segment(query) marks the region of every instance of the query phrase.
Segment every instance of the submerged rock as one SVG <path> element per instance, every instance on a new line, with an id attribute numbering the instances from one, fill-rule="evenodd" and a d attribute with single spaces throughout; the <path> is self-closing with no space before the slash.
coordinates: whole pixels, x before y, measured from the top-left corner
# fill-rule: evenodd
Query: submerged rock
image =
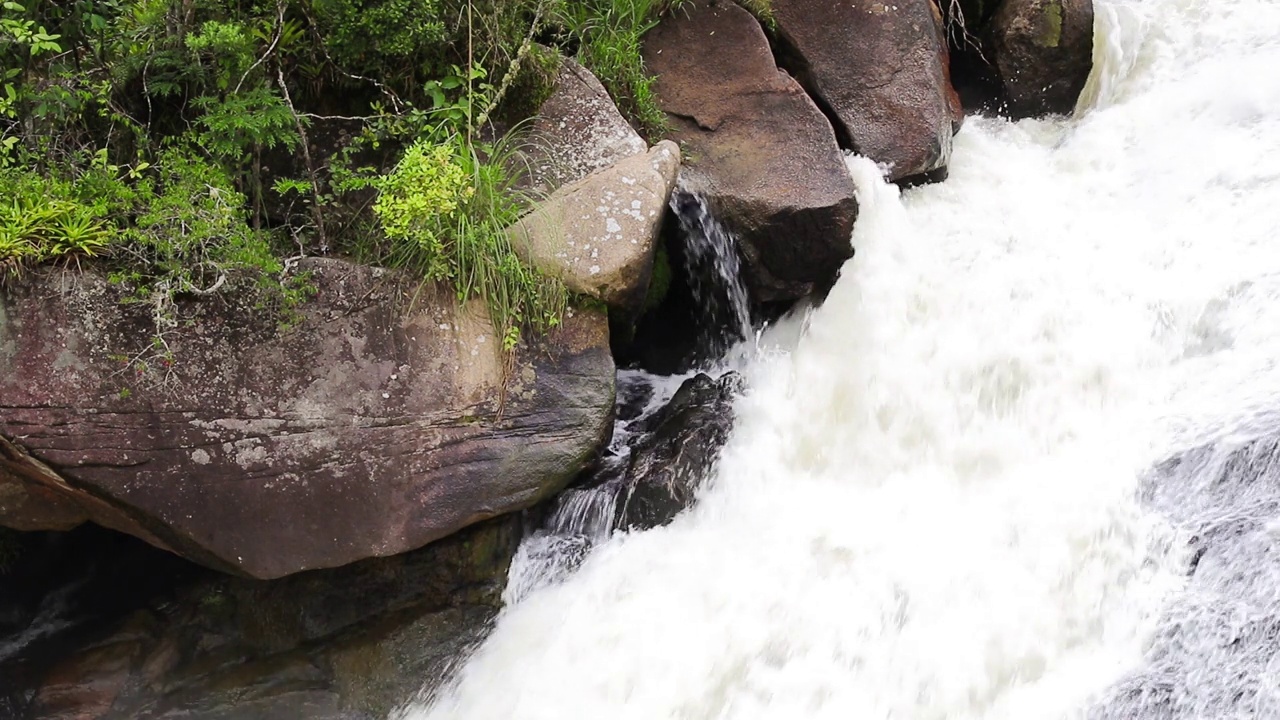
<path id="1" fill-rule="evenodd" d="M 50 271 L 33 277 L 0 297 L 0 435 L 12 441 L 0 443 L 0 525 L 23 529 L 63 529 L 88 520 L 126 532 L 213 568 L 264 579 L 409 551 L 481 520 L 530 506 L 562 489 L 589 460 L 609 434 L 615 384 L 606 320 L 601 313 L 574 311 L 557 330 L 506 362 L 492 327 L 478 302 L 459 308 L 451 292 L 407 283 L 395 275 L 334 260 L 305 261 L 316 291 L 293 328 L 281 329 L 276 314 L 254 310 L 251 299 L 235 295 L 189 301 L 183 312 L 192 319 L 164 337 L 172 356 L 151 350 L 150 308 L 119 303 L 125 291 L 95 274 Z"/>
<path id="2" fill-rule="evenodd" d="M 833 3 L 826 0 L 771 0 L 772 13 L 783 49 L 783 61 L 827 108 L 841 136 L 852 149 L 886 167 L 888 179 L 895 181 L 944 169 L 950 159 L 953 126 L 963 114 L 948 75 L 949 56 L 941 15 L 932 0 L 897 0 L 891 3 L 872 0 Z"/>
<path id="3" fill-rule="evenodd" d="M 764 301 L 797 299 L 829 285 L 853 250 L 849 241 L 857 209 L 853 186 L 831 124 L 797 82 L 778 69 L 765 34 L 754 17 L 729 0 L 693 0 L 664 18 L 645 38 L 643 53 L 647 69 L 656 76 L 654 91 L 671 124 L 671 137 L 681 145 L 687 160 L 681 176 L 689 191 L 703 194 L 739 238 L 746 261 L 745 277 L 755 299 Z"/>
<path id="4" fill-rule="evenodd" d="M 741 376 L 731 372 L 716 379 L 701 373 L 685 381 L 667 404 L 637 428 L 637 441 L 631 445 L 631 459 L 625 475 L 622 500 L 617 504 L 617 526 L 632 529 L 648 529 L 666 524 L 694 502 L 696 491 L 714 464 L 733 426 L 733 401 L 742 388 Z"/>
<path id="5" fill-rule="evenodd" d="M 994 63 L 1005 92 L 1008 113 L 1017 118 L 1053 114 L 1067 114 L 1072 112 L 1092 69 L 1094 11 L 1092 0 L 1004 0 L 991 18 L 989 33 Z"/>
<path id="6" fill-rule="evenodd" d="M 519 516 L 509 515 L 479 524 L 421 549 L 394 557 L 367 560 L 338 569 L 309 572 L 270 582 L 236 578 L 198 569 L 178 571 L 167 590 L 139 595 L 132 606 L 120 605 L 118 619 L 76 627 L 76 608 L 69 608 L 57 619 L 70 625 L 66 631 L 58 627 L 25 657 L 0 657 L 0 707 L 8 720 L 283 720 L 370 720 L 382 718 L 425 685 L 441 679 L 481 639 L 497 613 L 508 568 L 521 537 Z M 119 605 L 130 590 L 84 566 L 72 585 L 48 587 L 46 605 L 60 602 L 55 596 L 87 582 L 91 591 Z M 116 546 L 112 563 L 127 572 L 173 573 L 157 550 Z M 76 601 L 91 606 L 96 597 L 84 592 Z M 32 560 L 66 561 L 43 555 Z"/>
<path id="7" fill-rule="evenodd" d="M 629 316 L 639 315 L 649 287 L 661 224 L 680 166 L 679 147 L 666 140 L 642 155 L 634 155 L 559 189 L 508 231 L 512 244 L 542 272 L 561 279 L 571 291 L 597 299 Z"/>

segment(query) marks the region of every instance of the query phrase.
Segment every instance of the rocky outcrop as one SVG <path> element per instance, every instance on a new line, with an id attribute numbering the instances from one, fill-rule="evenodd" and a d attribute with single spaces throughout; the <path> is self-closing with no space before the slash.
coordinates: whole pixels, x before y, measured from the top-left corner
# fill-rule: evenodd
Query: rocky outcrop
<path id="1" fill-rule="evenodd" d="M 1090 75 L 1092 64 L 1094 14 L 1092 0 L 1004 0 L 990 20 L 990 46 L 998 74 L 1004 88 L 1008 112 L 1014 117 L 1023 117 L 1071 113 Z"/>
<path id="2" fill-rule="evenodd" d="M 540 108 L 529 129 L 530 141 L 525 155 L 533 186 L 537 192 L 547 194 L 632 156 L 643 154 L 650 148 L 623 117 L 603 86 L 592 73 L 570 58 L 562 58 L 555 89 Z"/>
<path id="3" fill-rule="evenodd" d="M 716 379 L 701 373 L 684 382 L 665 407 L 641 422 L 636 441 L 632 446 L 621 497 L 617 505 L 616 526 L 632 529 L 647 529 L 667 524 L 678 514 L 693 503 L 696 491 L 714 463 L 733 426 L 733 401 L 742 388 L 741 376 L 731 372 Z"/>
<path id="4" fill-rule="evenodd" d="M 660 227 L 680 165 L 679 148 L 672 142 L 662 142 L 643 155 L 634 155 L 561 188 L 508 231 L 514 247 L 542 272 L 561 279 L 571 291 L 598 299 L 626 315 L 638 316 L 649 286 Z"/>
<path id="5" fill-rule="evenodd" d="M 948 50 L 941 16 L 933 0 L 858 0 L 835 3 L 824 0 L 772 0 L 771 6 L 783 52 L 782 61 L 828 109 L 843 140 L 857 152 L 883 165 L 890 180 L 899 180 L 940 170 L 948 164 L 958 103 L 948 77 Z"/>
<path id="6" fill-rule="evenodd" d="M 745 273 L 754 298 L 764 301 L 796 299 L 830 284 L 852 251 L 849 240 L 856 211 L 854 189 L 830 123 L 796 81 L 777 67 L 765 35 L 755 18 L 729 0 L 694 0 L 667 16 L 645 37 L 643 54 L 648 70 L 656 75 L 654 90 L 672 125 L 671 137 L 682 145 L 687 160 L 682 179 L 690 191 L 703 194 L 738 237 L 746 262 Z"/>
<path id="7" fill-rule="evenodd" d="M 418 288 L 386 272 L 333 260 L 304 261 L 316 291 L 291 328 L 280 328 L 277 314 L 255 309 L 251 296 L 232 293 L 187 302 L 186 322 L 163 338 L 171 355 L 152 348 L 150 309 L 119 303 L 125 291 L 95 274 L 48 271 L 0 296 L 0 435 L 10 439 L 0 447 L 0 526 L 62 529 L 87 520 L 130 533 L 213 568 L 265 579 L 405 552 L 486 518 L 531 506 L 565 486 L 608 435 L 615 383 L 606 320 L 600 312 L 572 312 L 553 334 L 506 362 L 484 310 L 474 302 L 459 308 L 451 293 L 431 287 Z"/>
<path id="8" fill-rule="evenodd" d="M 77 530 L 52 552 L 34 551 L 12 577 L 26 588 L 39 583 L 45 567 L 69 565 L 40 598 L 43 632 L 16 657 L 0 655 L 0 716 L 17 720 L 262 720 L 369 720 L 383 718 L 427 683 L 437 682 L 481 639 L 499 609 L 507 571 L 521 537 L 521 517 L 512 514 L 481 523 L 421 549 L 390 558 L 371 559 L 337 569 L 304 573 L 269 582 L 224 576 L 196 568 L 174 569 L 177 559 L 155 550 L 117 541 L 106 531 Z M 114 615 L 85 622 L 81 614 L 98 612 L 106 604 Z M 137 578 L 158 586 L 140 590 L 121 582 Z M 111 572 L 100 572 L 92 562 L 107 562 Z M 110 545 L 109 552 L 94 552 L 97 544 Z M 5 608 L 5 593 L 0 589 L 0 611 Z"/>

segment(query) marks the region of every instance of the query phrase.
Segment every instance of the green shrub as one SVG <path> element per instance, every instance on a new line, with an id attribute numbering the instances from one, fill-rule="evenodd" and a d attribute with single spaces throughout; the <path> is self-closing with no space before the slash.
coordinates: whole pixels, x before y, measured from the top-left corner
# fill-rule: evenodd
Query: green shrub
<path id="1" fill-rule="evenodd" d="M 13 168 L 0 168 L 0 269 L 12 275 L 26 266 L 49 261 L 67 261 L 74 262 L 106 253 L 115 236 L 115 229 L 106 216 L 110 207 L 103 203 L 85 202 L 82 198 L 82 189 L 76 183 L 45 177 L 32 171 Z"/>
<path id="2" fill-rule="evenodd" d="M 505 231 L 522 213 L 521 195 L 514 190 L 509 153 L 502 147 L 484 146 L 485 159 L 463 135 L 455 134 L 437 141 L 423 140 L 412 145 L 392 172 L 374 182 L 379 194 L 374 210 L 390 243 L 381 256 L 386 265 L 411 269 L 431 281 L 451 281 L 460 301 L 476 296 L 485 302 L 496 330 L 502 335 L 504 349 L 511 349 L 519 341 L 522 328 L 542 331 L 559 324 L 568 293 L 559 281 L 542 276 L 522 262 L 515 252 Z"/>
<path id="3" fill-rule="evenodd" d="M 653 141 L 667 130 L 667 121 L 652 92 L 653 78 L 646 72 L 641 52 L 642 36 L 657 24 L 661 16 L 679 5 L 680 0 L 566 0 L 561 7 L 560 19 L 569 33 L 580 39 L 579 61 L 597 76 L 626 115 L 633 119 Z"/>

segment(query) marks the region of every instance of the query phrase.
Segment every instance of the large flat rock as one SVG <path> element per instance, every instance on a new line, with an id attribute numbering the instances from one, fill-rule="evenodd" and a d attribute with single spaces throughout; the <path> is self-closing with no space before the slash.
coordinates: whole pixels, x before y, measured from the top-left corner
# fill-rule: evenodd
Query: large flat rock
<path id="1" fill-rule="evenodd" d="M 601 313 L 571 312 L 560 329 L 508 361 L 481 306 L 459 306 L 448 291 L 408 283 L 398 276 L 333 260 L 304 261 L 318 293 L 301 307 L 297 325 L 282 329 L 277 313 L 254 309 L 252 300 L 228 293 L 186 304 L 183 324 L 165 337 L 173 360 L 151 350 L 149 308 L 119 303 L 124 291 L 97 275 L 49 270 L 0 295 L 0 435 L 12 442 L 0 443 L 0 526 L 63 529 L 88 519 L 132 534 L 214 568 L 266 579 L 404 552 L 487 518 L 528 507 L 564 487 L 608 435 L 615 383 L 606 320 Z"/>

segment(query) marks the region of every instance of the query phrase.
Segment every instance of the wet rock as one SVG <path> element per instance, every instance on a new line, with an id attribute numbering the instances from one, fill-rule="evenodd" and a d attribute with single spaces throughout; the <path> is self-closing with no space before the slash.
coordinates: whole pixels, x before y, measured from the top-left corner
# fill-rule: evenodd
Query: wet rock
<path id="1" fill-rule="evenodd" d="M 333 570 L 312 571 L 269 582 L 235 578 L 207 571 L 175 581 L 171 591 L 143 598 L 136 609 L 88 637 L 81 631 L 69 639 L 53 638 L 58 652 L 35 671 L 13 672 L 14 660 L 0 660 L 0 684 L 26 682 L 30 687 L 8 689 L 14 711 L 7 720 L 277 720 L 284 717 L 311 720 L 370 720 L 383 717 L 426 685 L 444 678 L 450 667 L 481 639 L 497 613 L 508 567 L 521 538 L 519 517 L 509 515 L 477 525 L 421 549 L 392 558 L 371 559 Z M 160 552 L 143 547 L 134 558 L 141 565 Z"/>
<path id="2" fill-rule="evenodd" d="M 0 435 L 11 440 L 0 444 L 0 525 L 24 529 L 61 528 L 87 520 L 129 533 L 210 567 L 263 579 L 408 551 L 487 518 L 531 506 L 564 487 L 594 454 L 609 432 L 615 381 L 603 314 L 575 311 L 558 330 L 506 362 L 481 304 L 460 307 L 445 288 L 419 288 L 392 274 L 333 260 L 305 261 L 316 291 L 293 328 L 281 329 L 276 314 L 255 309 L 248 293 L 186 301 L 182 312 L 192 320 L 165 336 L 172 355 L 154 353 L 149 309 L 119 302 L 125 290 L 92 273 L 46 271 L 0 296 Z"/>
<path id="3" fill-rule="evenodd" d="M 624 496 L 617 506 L 617 526 L 633 529 L 647 529 L 667 524 L 694 501 L 696 491 L 714 463 L 733 426 L 733 403 L 742 386 L 740 375 L 730 372 L 716 379 L 701 373 L 684 382 L 665 407 L 646 420 L 638 430 L 638 440 L 631 448 L 631 460 L 625 475 Z"/>
<path id="4" fill-rule="evenodd" d="M 680 151 L 675 144 L 664 140 L 644 155 L 635 155 L 559 189 L 509 230 L 512 245 L 543 273 L 560 278 L 571 291 L 597 299 L 629 316 L 638 316 L 648 291 L 661 224 L 680 165 Z"/>
<path id="5" fill-rule="evenodd" d="M 1005 92 L 1008 113 L 1015 118 L 1072 113 L 1092 69 L 1094 11 L 1092 0 L 1004 0 L 990 21 L 990 46 L 995 66 Z"/>
<path id="6" fill-rule="evenodd" d="M 630 157 L 646 153 L 649 147 L 623 117 L 603 86 L 592 73 L 571 58 L 562 58 L 555 89 L 539 110 L 530 127 L 530 146 L 526 156 L 533 185 L 538 192 L 547 194 Z"/>
<path id="7" fill-rule="evenodd" d="M 885 166 L 889 180 L 900 180 L 944 169 L 949 160 L 953 127 L 963 115 L 950 82 L 948 49 L 941 15 L 933 0 L 862 0 L 834 3 L 824 0 L 773 0 L 771 5 L 781 46 L 783 62 L 828 110 L 842 140 L 855 151 Z"/>
<path id="8" fill-rule="evenodd" d="M 746 261 L 745 274 L 754 299 L 761 301 L 796 299 L 828 286 L 852 251 L 849 240 L 856 213 L 854 189 L 830 123 L 798 83 L 777 67 L 764 32 L 754 17 L 729 0 L 694 0 L 667 16 L 645 37 L 643 53 L 647 69 L 657 77 L 653 89 L 672 126 L 671 136 L 685 150 L 686 164 L 681 174 L 687 190 L 704 195 L 738 237 Z"/>

